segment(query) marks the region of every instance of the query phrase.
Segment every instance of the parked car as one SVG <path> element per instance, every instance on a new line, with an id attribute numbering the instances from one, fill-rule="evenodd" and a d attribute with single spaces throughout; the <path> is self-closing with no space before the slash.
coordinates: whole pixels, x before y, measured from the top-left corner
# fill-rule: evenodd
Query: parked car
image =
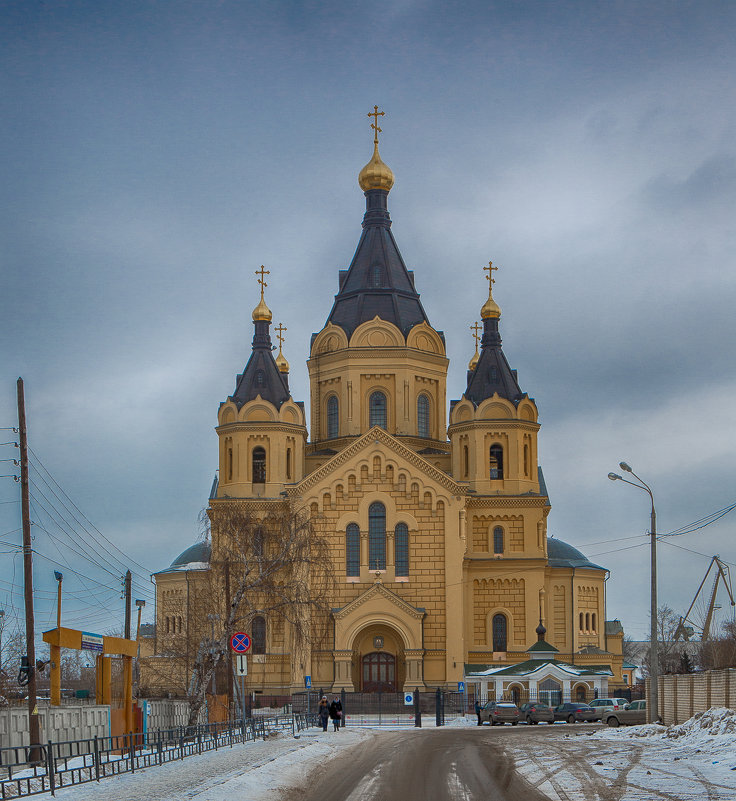
<path id="1" fill-rule="evenodd" d="M 514 726 L 518 724 L 520 717 L 519 709 L 515 704 L 508 702 L 502 702 L 490 701 L 483 706 L 480 711 L 481 722 L 488 722 L 492 725 L 501 725 L 506 722 L 510 722 Z"/>
<path id="2" fill-rule="evenodd" d="M 552 708 L 541 702 L 532 702 L 523 704 L 519 709 L 520 718 L 524 720 L 529 724 L 538 724 L 540 721 L 550 723 L 554 722 L 554 714 Z"/>
<path id="3" fill-rule="evenodd" d="M 629 702 L 628 699 L 622 698 L 599 698 L 590 702 L 589 706 L 591 706 L 596 712 L 596 720 L 602 720 L 606 712 L 623 710 Z"/>
<path id="4" fill-rule="evenodd" d="M 570 702 L 561 704 L 554 708 L 553 712 L 555 721 L 562 720 L 569 723 L 584 722 L 591 722 L 596 720 L 596 711 L 587 704 L 579 702 Z"/>
<path id="5" fill-rule="evenodd" d="M 603 713 L 602 722 L 612 727 L 617 727 L 620 725 L 638 725 L 646 723 L 646 700 L 637 700 L 625 705 L 623 709 L 613 710 Z"/>

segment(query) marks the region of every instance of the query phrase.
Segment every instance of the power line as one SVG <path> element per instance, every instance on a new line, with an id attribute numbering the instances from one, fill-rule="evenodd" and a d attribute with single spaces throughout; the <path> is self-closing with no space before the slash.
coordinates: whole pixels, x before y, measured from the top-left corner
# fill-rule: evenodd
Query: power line
<path id="1" fill-rule="evenodd" d="M 658 536 L 664 537 L 677 536 L 694 532 L 703 528 L 718 520 L 735 509 L 736 509 L 736 503 L 734 503 L 700 519 L 673 531 Z"/>

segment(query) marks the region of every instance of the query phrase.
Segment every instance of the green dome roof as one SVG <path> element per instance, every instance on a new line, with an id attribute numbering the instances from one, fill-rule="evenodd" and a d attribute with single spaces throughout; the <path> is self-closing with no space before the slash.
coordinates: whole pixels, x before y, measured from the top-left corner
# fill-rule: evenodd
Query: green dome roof
<path id="1" fill-rule="evenodd" d="M 208 539 L 194 544 L 183 552 L 171 563 L 170 568 L 180 568 L 195 563 L 209 563 L 211 554 L 211 545 Z"/>
<path id="2" fill-rule="evenodd" d="M 552 537 L 547 538 L 548 563 L 550 567 L 577 568 L 585 568 L 601 570 L 607 570 L 607 569 L 590 561 L 585 555 L 575 548 L 567 543 Z"/>

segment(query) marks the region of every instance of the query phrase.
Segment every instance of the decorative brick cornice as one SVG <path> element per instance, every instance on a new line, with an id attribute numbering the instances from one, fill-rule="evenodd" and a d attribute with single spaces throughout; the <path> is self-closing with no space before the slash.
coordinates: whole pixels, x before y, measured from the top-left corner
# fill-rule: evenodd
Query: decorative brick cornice
<path id="1" fill-rule="evenodd" d="M 377 441 L 393 451 L 454 496 L 466 495 L 467 487 L 458 483 L 383 429 L 377 426 L 372 428 L 296 485 L 286 488 L 286 492 L 289 497 L 298 497 L 322 482 L 361 452 L 373 445 Z"/>
<path id="2" fill-rule="evenodd" d="M 233 421 L 216 427 L 215 429 L 218 434 L 224 434 L 231 433 L 235 431 L 255 431 L 282 432 L 290 434 L 298 434 L 302 436 L 306 439 L 307 435 L 307 429 L 305 425 L 299 424 L 291 424 L 279 421 Z"/>
<path id="3" fill-rule="evenodd" d="M 479 419 L 450 424 L 448 427 L 448 435 L 450 436 L 468 431 L 480 429 L 507 428 L 505 429 L 522 429 L 532 431 L 538 431 L 541 427 L 539 423 L 531 421 L 520 420 L 511 418 L 479 418 Z"/>
<path id="4" fill-rule="evenodd" d="M 535 495 L 469 495 L 466 501 L 466 508 L 469 510 L 477 510 L 512 507 L 549 507 L 549 499 L 547 496 Z"/>

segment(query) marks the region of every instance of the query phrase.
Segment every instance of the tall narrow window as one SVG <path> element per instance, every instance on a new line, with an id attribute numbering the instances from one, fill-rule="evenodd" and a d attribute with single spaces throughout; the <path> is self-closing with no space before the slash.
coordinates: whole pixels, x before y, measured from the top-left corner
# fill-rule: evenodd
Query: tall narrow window
<path id="1" fill-rule="evenodd" d="M 385 570 L 386 564 L 386 531 L 385 526 L 386 518 L 385 507 L 380 502 L 375 502 L 370 505 L 369 510 L 369 570 Z"/>
<path id="2" fill-rule="evenodd" d="M 423 437 L 430 437 L 430 407 L 429 398 L 424 393 L 418 396 L 417 405 L 417 420 L 418 436 Z"/>
<path id="3" fill-rule="evenodd" d="M 408 577 L 409 573 L 409 555 L 408 526 L 404 523 L 398 523 L 395 528 L 394 536 L 395 550 L 395 575 L 398 577 Z"/>
<path id="4" fill-rule="evenodd" d="M 591 616 L 591 630 L 592 634 L 597 632 L 597 628 L 596 613 L 592 613 Z"/>
<path id="5" fill-rule="evenodd" d="M 377 391 L 372 393 L 369 400 L 369 426 L 379 426 L 385 429 L 387 428 L 387 411 L 386 396 L 381 392 Z"/>
<path id="6" fill-rule="evenodd" d="M 264 448 L 260 447 L 253 448 L 252 457 L 252 479 L 253 483 L 265 483 L 266 479 L 266 453 Z"/>
<path id="7" fill-rule="evenodd" d="M 525 477 L 530 477 L 529 464 L 529 445 L 525 443 L 523 453 L 524 469 L 524 473 Z"/>
<path id="8" fill-rule="evenodd" d="M 360 534 L 358 524 L 352 523 L 346 527 L 346 575 L 349 577 L 360 577 Z"/>
<path id="9" fill-rule="evenodd" d="M 292 452 L 291 448 L 287 448 L 286 453 L 286 476 L 287 480 L 292 480 Z"/>
<path id="10" fill-rule="evenodd" d="M 504 614 L 495 614 L 492 620 L 492 630 L 493 652 L 506 652 L 507 648 L 507 620 Z"/>
<path id="11" fill-rule="evenodd" d="M 253 553 L 256 558 L 261 559 L 264 554 L 264 550 L 265 534 L 263 528 L 258 527 L 253 534 Z"/>
<path id="12" fill-rule="evenodd" d="M 266 653 L 266 622 L 264 617 L 259 615 L 253 618 L 251 625 L 252 647 L 252 653 L 255 655 L 261 655 Z"/>
<path id="13" fill-rule="evenodd" d="M 504 550 L 504 532 L 502 527 L 499 526 L 494 528 L 493 535 L 493 550 L 494 554 L 498 555 L 503 554 Z"/>
<path id="14" fill-rule="evenodd" d="M 374 265 L 371 269 L 371 284 L 373 288 L 378 288 L 383 286 L 383 271 L 381 265 Z"/>
<path id="15" fill-rule="evenodd" d="M 579 614 L 579 632 L 582 633 L 584 632 L 584 615 L 581 611 Z"/>
<path id="16" fill-rule="evenodd" d="M 233 474 L 233 450 L 232 445 L 229 445 L 227 449 L 227 476 L 228 480 L 232 480 Z"/>
<path id="17" fill-rule="evenodd" d="M 467 445 L 463 445 L 463 476 L 468 479 L 469 473 L 469 449 Z"/>
<path id="18" fill-rule="evenodd" d="M 590 626 L 590 613 L 586 613 L 585 616 L 585 630 L 587 634 L 591 631 Z"/>
<path id="19" fill-rule="evenodd" d="M 339 433 L 339 404 L 337 396 L 331 395 L 327 402 L 327 438 L 336 438 Z"/>
<path id="20" fill-rule="evenodd" d="M 503 450 L 502 446 L 498 444 L 493 444 L 490 449 L 490 457 L 489 461 L 490 473 L 490 479 L 495 480 L 500 480 L 504 478 L 503 463 Z"/>

